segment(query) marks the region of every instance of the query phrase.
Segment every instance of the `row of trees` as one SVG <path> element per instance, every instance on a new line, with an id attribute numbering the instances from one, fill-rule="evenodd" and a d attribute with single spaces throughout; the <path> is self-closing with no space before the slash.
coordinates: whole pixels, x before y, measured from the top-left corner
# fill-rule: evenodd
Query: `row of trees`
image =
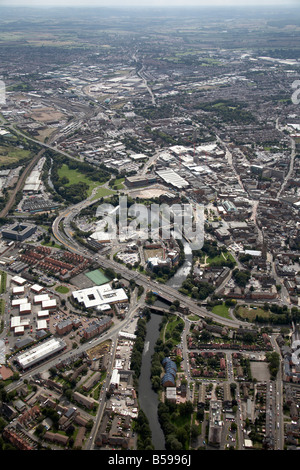
<path id="1" fill-rule="evenodd" d="M 133 370 L 135 374 L 135 381 L 137 381 L 140 375 L 142 362 L 142 356 L 144 348 L 144 344 L 146 335 L 146 326 L 147 322 L 144 318 L 140 318 L 137 323 L 135 334 L 137 337 L 132 350 L 131 361 L 131 370 Z"/>
<path id="2" fill-rule="evenodd" d="M 151 438 L 152 438 L 152 433 L 149 424 L 148 420 L 143 410 L 139 410 L 138 416 L 135 421 L 135 430 L 137 433 L 137 450 L 153 450 L 154 448 Z"/>

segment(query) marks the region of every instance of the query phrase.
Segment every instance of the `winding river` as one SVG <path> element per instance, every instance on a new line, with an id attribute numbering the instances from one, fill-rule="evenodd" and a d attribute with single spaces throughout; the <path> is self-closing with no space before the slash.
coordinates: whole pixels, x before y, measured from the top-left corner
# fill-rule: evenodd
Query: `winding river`
<path id="1" fill-rule="evenodd" d="M 147 324 L 147 329 L 140 376 L 139 381 L 139 400 L 140 406 L 147 417 L 152 434 L 152 442 L 156 450 L 165 450 L 165 441 L 163 433 L 158 420 L 157 410 L 159 402 L 157 393 L 154 392 L 152 388 L 150 375 L 151 363 L 151 358 L 154 352 L 154 347 L 159 335 L 159 326 L 162 319 L 161 315 L 152 313 L 149 321 Z M 172 278 L 168 280 L 167 285 L 171 286 L 178 289 L 189 273 L 192 265 L 192 252 L 188 243 L 187 242 L 183 242 L 185 254 L 185 261 Z M 156 305 L 163 305 L 161 301 L 157 301 Z"/>

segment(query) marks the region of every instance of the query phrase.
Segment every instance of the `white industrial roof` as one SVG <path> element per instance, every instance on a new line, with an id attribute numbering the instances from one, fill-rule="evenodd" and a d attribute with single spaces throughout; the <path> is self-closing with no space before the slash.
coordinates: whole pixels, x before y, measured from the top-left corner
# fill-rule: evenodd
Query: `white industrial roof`
<path id="1" fill-rule="evenodd" d="M 17 286 L 13 288 L 13 294 L 17 294 L 24 293 L 24 286 Z"/>
<path id="2" fill-rule="evenodd" d="M 136 339 L 136 335 L 134 334 L 133 334 L 126 332 L 120 331 L 119 334 L 120 337 L 123 337 L 129 339 L 134 340 Z"/>
<path id="3" fill-rule="evenodd" d="M 110 383 L 113 384 L 119 384 L 120 380 L 120 377 L 118 369 L 113 369 L 111 377 L 111 379 Z"/>
<path id="4" fill-rule="evenodd" d="M 14 330 L 15 333 L 24 333 L 24 329 L 25 330 L 24 326 L 18 326 L 20 327 L 16 327 Z"/>
<path id="5" fill-rule="evenodd" d="M 16 358 L 20 365 L 24 368 L 28 367 L 33 364 L 39 361 L 48 357 L 48 356 L 57 352 L 65 347 L 65 343 L 59 339 L 53 338 L 48 341 L 41 343 L 37 346 L 34 347 L 21 354 Z"/>
<path id="6" fill-rule="evenodd" d="M 34 303 L 40 303 L 46 300 L 49 300 L 50 298 L 48 294 L 40 294 L 42 295 L 38 295 L 34 296 Z"/>
<path id="7" fill-rule="evenodd" d="M 74 291 L 72 295 L 79 303 L 84 303 L 86 308 L 99 306 L 110 303 L 114 303 L 127 301 L 128 299 L 124 289 L 113 289 L 109 284 L 105 284 L 101 286 L 95 286 L 90 288 Z"/>
<path id="8" fill-rule="evenodd" d="M 43 288 L 43 287 L 37 284 L 35 284 L 31 286 L 31 290 L 35 292 L 39 292 L 44 289 Z"/>
<path id="9" fill-rule="evenodd" d="M 144 159 L 148 157 L 144 154 L 133 154 L 128 156 L 130 157 L 130 158 L 134 160 Z"/>
<path id="10" fill-rule="evenodd" d="M 167 183 L 172 185 L 179 189 L 189 186 L 189 183 L 186 181 L 179 175 L 173 170 L 169 169 L 171 170 L 161 170 L 156 172 L 158 175 L 160 177 Z"/>
<path id="11" fill-rule="evenodd" d="M 216 143 L 207 143 L 209 144 L 204 144 L 197 147 L 196 148 L 197 151 L 200 152 L 205 152 L 210 153 L 215 152 L 218 148 Z"/>
<path id="12" fill-rule="evenodd" d="M 48 327 L 47 321 L 45 320 L 38 320 L 37 323 L 36 329 L 39 330 L 43 329 L 47 329 Z"/>
<path id="13" fill-rule="evenodd" d="M 19 276 L 16 276 L 12 277 L 11 281 L 15 282 L 19 284 L 23 284 L 26 283 L 26 279 L 23 278 Z"/>
<path id="14" fill-rule="evenodd" d="M 56 299 L 48 299 L 50 300 L 46 300 L 42 301 L 42 309 L 46 309 L 54 307 L 56 307 L 57 303 Z"/>
<path id="15" fill-rule="evenodd" d="M 262 255 L 262 251 L 258 250 L 245 250 L 245 254 L 248 254 L 252 256 L 256 256 L 260 257 Z"/>
<path id="16" fill-rule="evenodd" d="M 40 317 L 44 317 L 49 316 L 49 310 L 41 310 L 43 311 L 38 311 L 37 316 Z"/>
<path id="17" fill-rule="evenodd" d="M 29 320 L 21 318 L 20 316 L 16 316 L 11 318 L 11 328 L 15 328 L 21 326 L 28 326 L 29 324 Z"/>
<path id="18" fill-rule="evenodd" d="M 23 304 L 27 304 L 28 303 L 28 299 L 26 298 L 19 298 L 21 299 L 16 299 L 12 300 L 11 305 L 14 306 L 18 306 Z"/>
<path id="19" fill-rule="evenodd" d="M 31 303 L 23 303 L 25 304 L 21 304 L 20 307 L 20 313 L 22 313 L 24 311 L 31 311 Z"/>

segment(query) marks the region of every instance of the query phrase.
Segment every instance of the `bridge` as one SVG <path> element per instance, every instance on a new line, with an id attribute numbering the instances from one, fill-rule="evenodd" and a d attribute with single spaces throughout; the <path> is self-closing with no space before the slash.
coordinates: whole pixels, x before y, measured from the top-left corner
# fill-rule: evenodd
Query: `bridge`
<path id="1" fill-rule="evenodd" d="M 163 315 L 166 313 L 173 313 L 171 312 L 166 308 L 159 307 L 152 305 L 151 306 L 147 305 L 146 309 L 147 307 L 151 312 L 155 313 L 159 313 Z"/>

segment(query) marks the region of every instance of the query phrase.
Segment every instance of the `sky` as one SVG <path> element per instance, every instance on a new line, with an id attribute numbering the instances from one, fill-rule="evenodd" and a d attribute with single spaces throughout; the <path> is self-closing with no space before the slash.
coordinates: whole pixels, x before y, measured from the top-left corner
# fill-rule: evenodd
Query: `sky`
<path id="1" fill-rule="evenodd" d="M 129 7 L 184 7 L 217 6 L 275 6 L 279 6 L 284 7 L 290 5 L 299 5 L 299 0 L 41 0 L 0 0 L 0 5 L 14 7 L 18 7 L 22 6 L 27 7 L 38 7 L 42 6 L 47 7 L 92 7 L 120 7 L 124 8 Z"/>

